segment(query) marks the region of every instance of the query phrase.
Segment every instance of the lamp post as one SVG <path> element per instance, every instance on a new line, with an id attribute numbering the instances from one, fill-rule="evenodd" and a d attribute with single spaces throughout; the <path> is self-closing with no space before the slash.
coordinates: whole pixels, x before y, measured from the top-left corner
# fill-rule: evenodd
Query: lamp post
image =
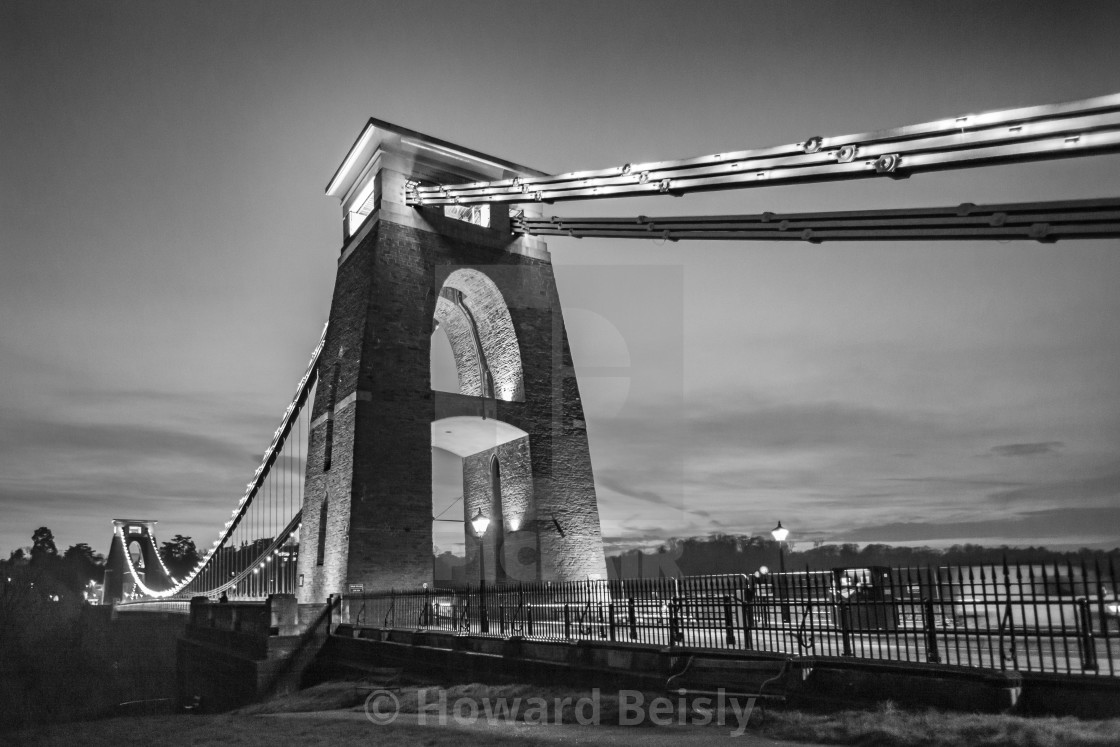
<path id="1" fill-rule="evenodd" d="M 490 519 L 482 513 L 480 508 L 471 520 L 471 524 L 474 530 L 479 542 L 480 581 L 485 581 L 484 554 L 484 544 L 483 539 L 490 523 Z"/>
<path id="2" fill-rule="evenodd" d="M 790 622 L 790 607 L 784 592 L 785 580 L 785 576 L 784 553 L 783 549 L 784 543 L 789 534 L 789 530 L 783 527 L 779 519 L 777 526 L 771 532 L 772 536 L 778 544 L 779 556 L 779 560 L 780 584 L 783 588 L 780 593 L 781 605 L 781 620 L 786 623 Z"/>
<path id="3" fill-rule="evenodd" d="M 789 534 L 789 530 L 783 527 L 780 520 L 777 525 L 771 532 L 773 538 L 778 542 L 779 556 L 779 571 L 785 573 L 783 546 L 785 541 Z"/>
<path id="4" fill-rule="evenodd" d="M 489 626 L 485 596 L 484 544 L 483 539 L 490 522 L 489 518 L 479 509 L 476 514 L 471 520 L 471 524 L 479 541 L 479 563 L 480 567 L 479 608 L 480 632 L 489 633 Z"/>

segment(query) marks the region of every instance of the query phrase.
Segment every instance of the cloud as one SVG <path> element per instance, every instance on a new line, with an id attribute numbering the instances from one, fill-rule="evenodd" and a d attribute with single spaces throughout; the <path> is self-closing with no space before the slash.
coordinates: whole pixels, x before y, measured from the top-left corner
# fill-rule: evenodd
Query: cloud
<path id="1" fill-rule="evenodd" d="M 951 488 L 962 488 L 1019 487 L 1023 482 L 1005 480 L 994 478 L 963 476 L 956 477 L 944 476 L 914 476 L 912 477 L 899 477 L 883 478 L 893 482 L 908 483 L 916 483 L 929 486 Z"/>
<path id="2" fill-rule="evenodd" d="M 1090 509 L 1120 498 L 1120 479 L 1095 476 L 1116 471 L 1107 431 L 1067 453 L 1061 461 L 997 459 L 996 455 L 1050 455 L 1066 448 L 1065 442 L 1016 439 L 1017 426 L 997 424 L 966 414 L 902 406 L 895 408 L 845 401 L 783 400 L 751 391 L 730 392 L 720 406 L 687 407 L 645 402 L 614 417 L 590 422 L 592 451 L 601 488 L 600 507 L 604 534 L 636 542 L 682 532 L 682 522 L 701 521 L 708 527 L 747 533 L 766 531 L 778 517 L 796 524 L 800 538 L 828 538 L 879 525 L 886 515 L 902 538 L 940 533 L 948 538 L 978 523 L 993 535 L 967 529 L 970 537 L 1002 537 L 999 525 L 1020 518 L 1025 510 L 1044 510 L 1061 504 Z M 1014 505 L 1015 514 L 988 525 L 992 505 Z M 992 458 L 977 461 L 977 452 Z"/>
<path id="3" fill-rule="evenodd" d="M 876 408 L 837 402 L 768 402 L 756 397 L 742 396 L 718 409 L 646 406 L 624 416 L 593 423 L 590 435 L 596 462 L 596 473 L 603 485 L 624 494 L 676 506 L 681 504 L 672 498 L 674 492 L 710 511 L 709 500 L 735 496 L 741 500 L 762 491 L 833 492 L 858 471 L 879 477 L 899 475 L 901 460 L 895 456 L 899 444 L 907 443 L 917 452 L 928 451 L 929 444 L 957 437 L 960 432 L 923 413 L 895 413 Z M 882 492 L 883 486 L 865 482 L 858 489 L 863 494 Z M 912 460 L 906 460 L 905 470 L 913 470 Z"/>
<path id="4" fill-rule="evenodd" d="M 612 476 L 615 473 L 608 471 L 602 471 L 597 474 L 596 482 L 603 487 L 616 493 L 633 498 L 658 504 L 670 506 L 675 505 L 656 492 L 648 490 L 636 490 L 629 487 L 620 480 Z"/>
<path id="5" fill-rule="evenodd" d="M 934 417 L 920 412 L 895 411 L 853 403 L 834 401 L 800 401 L 786 402 L 752 399 L 738 404 L 730 403 L 718 409 L 708 408 L 690 411 L 689 432 L 706 442 L 719 441 L 739 449 L 786 450 L 792 448 L 830 448 L 848 450 L 868 446 L 897 450 L 902 444 L 916 443 L 945 431 L 945 427 Z"/>
<path id="6" fill-rule="evenodd" d="M 143 459 L 171 456 L 184 456 L 204 462 L 225 460 L 236 446 L 232 439 L 190 432 L 172 427 L 127 425 L 112 423 L 66 423 L 41 420 L 24 423 L 18 431 L 19 441 L 28 449 L 41 449 L 65 453 L 69 459 L 115 459 L 120 466 Z M 6 439 L 6 446 L 19 448 L 14 439 Z"/>
<path id="7" fill-rule="evenodd" d="M 1025 456 L 1033 456 L 1045 454 L 1055 454 L 1065 446 L 1064 442 L 1058 441 L 1049 441 L 1047 442 L 1007 444 L 993 447 L 990 451 L 993 455 L 1010 457 Z"/>
<path id="8" fill-rule="evenodd" d="M 992 492 L 986 496 L 990 502 L 1003 506 L 1014 504 L 1022 506 L 1034 503 L 1045 506 L 1080 504 L 1103 501 L 1112 504 L 1120 503 L 1120 471 L 1099 476 L 1061 480 L 1041 481 L 1035 484 L 1013 489 Z"/>
<path id="9" fill-rule="evenodd" d="M 832 536 L 830 540 L 834 542 L 863 542 L 964 541 L 994 537 L 1005 538 L 1008 542 L 1065 536 L 1071 538 L 1094 538 L 1102 535 L 1102 528 L 1120 527 L 1120 505 L 1103 507 L 1083 508 L 1072 507 L 1054 508 L 1027 512 L 1016 517 L 998 517 L 952 522 L 899 522 L 858 527 Z M 1112 534 L 1115 540 L 1115 533 L 1109 529 L 1106 533 Z"/>
<path id="10" fill-rule="evenodd" d="M 663 497 L 674 492 L 741 492 L 751 489 L 798 489 L 820 483 L 825 476 L 835 482 L 838 461 L 861 459 L 879 464 L 899 458 L 893 456 L 902 443 L 919 452 L 929 450 L 927 445 L 958 436 L 960 432 L 923 413 L 897 413 L 871 407 L 835 402 L 768 402 L 745 395 L 717 409 L 713 407 L 687 409 L 653 404 L 635 408 L 622 416 L 590 423 L 590 436 L 598 474 L 606 486 L 637 497 Z"/>
<path id="11" fill-rule="evenodd" d="M 198 536 L 211 534 L 242 494 L 279 421 L 279 415 L 267 415 L 268 409 L 228 397 L 172 392 L 164 396 L 153 390 L 128 391 L 87 389 L 60 391 L 54 403 L 40 408 L 23 403 L 19 409 L 9 408 L 3 412 L 4 429 L 0 430 L 0 512 L 8 519 L 0 532 L 0 545 L 16 545 L 34 526 L 50 525 L 62 544 L 85 540 L 95 545 L 108 539 L 108 522 L 113 518 L 136 516 L 160 520 L 168 531 Z M 304 456 L 286 453 L 273 465 L 284 484 L 304 471 Z"/>

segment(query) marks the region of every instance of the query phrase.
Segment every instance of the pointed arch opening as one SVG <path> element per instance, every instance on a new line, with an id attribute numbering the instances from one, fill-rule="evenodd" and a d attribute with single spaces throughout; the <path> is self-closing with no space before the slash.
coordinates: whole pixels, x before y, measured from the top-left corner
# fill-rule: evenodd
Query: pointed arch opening
<path id="1" fill-rule="evenodd" d="M 434 312 L 434 328 L 445 335 L 450 345 L 457 378 L 456 392 L 464 395 L 499 399 L 505 401 L 524 401 L 524 380 L 520 348 L 510 313 L 503 296 L 495 283 L 482 272 L 468 267 L 451 272 L 440 290 Z M 433 389 L 437 381 L 433 374 Z M 433 340 L 433 348 L 439 350 Z"/>
<path id="2" fill-rule="evenodd" d="M 325 557 L 325 548 L 328 513 L 328 506 L 329 496 L 325 495 L 321 503 L 319 515 L 319 521 L 316 551 L 316 565 L 321 567 L 324 563 Z"/>

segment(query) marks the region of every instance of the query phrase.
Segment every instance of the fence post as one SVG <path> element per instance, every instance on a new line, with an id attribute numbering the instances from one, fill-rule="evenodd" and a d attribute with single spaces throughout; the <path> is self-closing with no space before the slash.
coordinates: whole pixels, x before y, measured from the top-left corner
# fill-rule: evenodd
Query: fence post
<path id="1" fill-rule="evenodd" d="M 1011 658 L 1012 669 L 1018 669 L 1018 657 L 1016 645 L 1014 620 L 1011 589 L 1010 572 L 1006 554 L 1004 554 L 1002 564 L 1002 570 L 1005 601 L 1001 615 L 1000 629 L 1000 646 L 1001 668 L 1007 669 L 1007 659 Z M 1010 657 L 1002 644 L 1005 630 L 1010 639 Z M 993 581 L 996 573 L 993 568 Z"/>
<path id="2" fill-rule="evenodd" d="M 564 637 L 569 640 L 571 639 L 571 625 L 570 606 L 566 602 L 563 607 Z"/>
<path id="3" fill-rule="evenodd" d="M 850 625 L 851 621 L 851 610 L 849 604 L 840 601 L 837 605 L 837 609 L 842 636 L 842 656 L 853 656 Z"/>
<path id="4" fill-rule="evenodd" d="M 739 603 L 743 629 L 743 639 L 744 647 L 749 650 L 753 648 L 754 608 L 756 589 L 756 576 L 747 578 L 747 583 L 741 586 Z"/>
<path id="5" fill-rule="evenodd" d="M 525 622 L 523 617 L 526 608 L 524 596 L 524 584 L 519 580 L 517 591 L 517 607 L 510 620 L 511 635 L 525 634 Z M 520 628 L 517 626 L 520 618 Z"/>
<path id="6" fill-rule="evenodd" d="M 941 663 L 941 657 L 938 648 L 936 633 L 934 604 L 931 597 L 927 597 L 922 600 L 924 613 L 924 620 L 927 650 L 927 661 L 931 663 Z"/>
<path id="7" fill-rule="evenodd" d="M 683 640 L 683 632 L 681 631 L 680 608 L 680 604 L 677 598 L 673 597 L 668 601 L 669 621 L 669 646 L 672 647 L 678 642 Z"/>
<path id="8" fill-rule="evenodd" d="M 636 612 L 636 605 L 634 597 L 632 596 L 627 599 L 628 607 L 628 618 L 629 636 L 631 640 L 637 640 L 638 638 Z"/>
<path id="9" fill-rule="evenodd" d="M 506 628 L 505 607 L 501 603 L 500 598 L 499 601 L 498 607 L 499 615 L 499 626 L 500 634 L 504 636 L 506 633 Z"/>
<path id="10" fill-rule="evenodd" d="M 783 568 L 778 577 L 779 582 L 776 586 L 780 602 L 780 614 L 782 623 L 791 623 L 791 607 L 789 601 L 788 579 Z"/>
<path id="11" fill-rule="evenodd" d="M 525 628 L 529 637 L 533 637 L 533 626 L 532 607 L 532 603 L 527 603 L 525 609 Z"/>
<path id="12" fill-rule="evenodd" d="M 1078 616 L 1079 620 L 1082 666 L 1083 671 L 1097 671 L 1099 667 L 1096 652 L 1095 640 L 1092 630 L 1092 620 L 1089 599 L 1086 597 L 1077 599 Z"/>
<path id="13" fill-rule="evenodd" d="M 480 579 L 479 588 L 479 609 L 480 633 L 489 633 L 489 622 L 485 594 L 486 581 Z"/>
<path id="14" fill-rule="evenodd" d="M 1096 581 L 1096 592 L 1098 615 L 1101 622 L 1101 639 L 1103 637 L 1104 657 L 1108 664 L 1108 673 L 1112 676 L 1116 676 L 1116 666 L 1113 654 L 1113 645 L 1110 635 L 1108 620 L 1108 613 L 1105 600 L 1105 581 L 1099 561 L 1094 561 L 1094 566 Z M 1109 577 L 1112 581 L 1112 592 L 1111 599 L 1115 601 L 1117 588 L 1112 556 L 1108 557 L 1108 565 Z"/>
<path id="15" fill-rule="evenodd" d="M 734 628 L 732 601 L 730 595 L 723 595 L 724 622 L 726 635 L 724 640 L 728 646 L 734 646 L 736 642 Z"/>
<path id="16" fill-rule="evenodd" d="M 609 639 L 612 642 L 616 642 L 617 638 L 616 632 L 615 611 L 615 606 L 613 602 L 608 604 L 608 617 Z"/>

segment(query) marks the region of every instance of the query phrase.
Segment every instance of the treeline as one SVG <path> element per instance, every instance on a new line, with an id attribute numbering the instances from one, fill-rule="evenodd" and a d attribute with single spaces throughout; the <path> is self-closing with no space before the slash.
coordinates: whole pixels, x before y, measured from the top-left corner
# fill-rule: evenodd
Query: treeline
<path id="1" fill-rule="evenodd" d="M 100 583 L 104 574 L 105 561 L 103 556 L 94 552 L 87 543 L 79 543 L 71 546 L 63 553 L 59 554 L 52 531 L 46 527 L 39 527 L 32 535 L 32 545 L 28 548 L 20 548 L 12 551 L 6 561 L 0 561 L 0 584 L 4 584 L 1 599 L 6 600 L 13 595 L 30 594 L 37 588 L 34 595 L 52 602 L 58 602 L 71 597 L 82 599 L 92 583 Z"/>
<path id="2" fill-rule="evenodd" d="M 59 553 L 52 531 L 47 527 L 40 527 L 33 532 L 31 546 L 12 551 L 7 560 L 0 560 L 0 584 L 30 589 L 37 579 L 40 596 L 58 597 L 51 602 L 72 594 L 83 596 L 91 586 L 102 583 L 107 561 L 102 554 L 94 552 L 87 543 L 78 543 Z M 177 534 L 171 540 L 161 543 L 159 553 L 169 571 L 176 577 L 184 575 L 194 567 L 200 557 L 192 537 Z"/>
<path id="3" fill-rule="evenodd" d="M 0 561 L 0 699 L 6 706 L 0 710 L 0 727 L 16 726 L 37 721 L 54 721 L 72 718 L 67 711 L 81 712 L 90 695 L 89 687 L 79 688 L 76 683 L 91 684 L 98 663 L 82 655 L 81 634 L 86 592 L 92 589 L 90 581 L 101 581 L 103 558 L 82 542 L 59 554 L 49 528 L 41 527 L 33 534 L 31 547 L 14 550 L 6 561 Z"/>
<path id="4" fill-rule="evenodd" d="M 709 536 L 670 540 L 652 551 L 633 550 L 607 557 L 608 569 L 612 577 L 629 577 L 673 574 L 676 568 L 681 575 L 703 575 L 737 573 L 752 574 L 764 567 L 775 573 L 783 563 L 787 571 L 806 570 L 826 570 L 838 567 L 892 566 L 899 567 L 998 565 L 1006 561 L 1011 564 L 1100 563 L 1103 570 L 1111 566 L 1120 572 L 1120 549 L 1096 550 L 1084 548 L 1074 551 L 1058 551 L 1040 547 L 989 547 L 971 544 L 954 545 L 944 549 L 925 547 L 902 547 L 883 544 L 825 544 L 804 550 L 792 550 L 769 538 L 743 535 L 715 534 Z"/>
<path id="5" fill-rule="evenodd" d="M 105 558 L 81 542 L 60 553 L 50 528 L 40 527 L 32 534 L 32 545 L 12 551 L 6 560 L 0 560 L 0 704 L 0 731 L 34 723 L 54 723 L 113 714 L 119 702 L 163 696 L 174 691 L 174 646 L 151 646 L 149 640 L 167 625 L 139 619 L 124 632 L 120 622 L 110 622 L 110 608 L 90 606 L 87 602 L 99 600 L 99 587 L 104 575 Z M 163 545 L 176 545 L 182 562 L 188 562 L 194 546 L 187 537 Z"/>

